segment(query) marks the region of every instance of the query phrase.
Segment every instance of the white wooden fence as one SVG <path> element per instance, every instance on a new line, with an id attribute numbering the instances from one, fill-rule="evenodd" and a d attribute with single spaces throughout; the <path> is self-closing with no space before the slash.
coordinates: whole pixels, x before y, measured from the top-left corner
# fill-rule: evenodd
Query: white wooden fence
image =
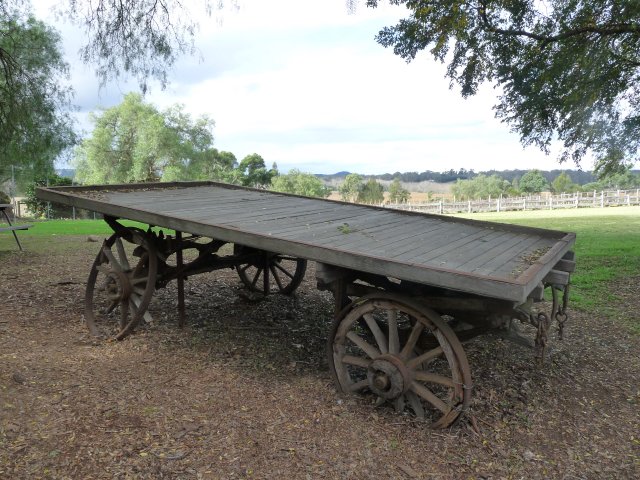
<path id="1" fill-rule="evenodd" d="M 623 206 L 640 205 L 640 189 L 633 190 L 611 190 L 551 195 L 552 194 L 524 197 L 503 197 L 492 199 L 447 202 L 442 201 L 414 204 L 409 203 L 401 204 L 389 204 L 383 205 L 387 208 L 442 214 L 449 213 L 497 212 L 504 211 L 579 208 L 601 208 L 613 206 Z"/>

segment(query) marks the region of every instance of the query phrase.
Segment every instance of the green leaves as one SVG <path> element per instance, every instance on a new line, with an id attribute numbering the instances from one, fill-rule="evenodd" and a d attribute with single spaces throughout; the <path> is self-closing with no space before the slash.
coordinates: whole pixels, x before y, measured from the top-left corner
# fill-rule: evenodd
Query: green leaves
<path id="1" fill-rule="evenodd" d="M 427 50 L 434 58 L 448 63 L 447 76 L 460 87 L 463 96 L 474 95 L 480 83 L 490 81 L 503 89 L 495 108 L 496 116 L 520 134 L 522 143 L 536 145 L 547 153 L 552 142 L 559 140 L 564 147 L 559 160 L 579 163 L 589 152 L 596 159 L 595 169 L 600 175 L 622 170 L 637 159 L 640 141 L 640 3 L 623 0 L 557 0 L 543 4 L 529 0 L 482 0 L 475 2 L 460 0 L 393 0 L 392 3 L 404 4 L 411 13 L 409 17 L 379 32 L 377 39 L 384 47 L 393 47 L 395 53 L 410 61 L 422 50 Z M 369 1 L 368 6 L 376 6 L 378 1 Z"/>
<path id="2" fill-rule="evenodd" d="M 278 192 L 288 193 L 306 196 L 324 198 L 328 196 L 330 191 L 320 179 L 311 173 L 302 172 L 296 169 L 292 169 L 288 174 L 276 176 L 272 181 L 271 189 Z"/>
<path id="3" fill-rule="evenodd" d="M 11 2 L 0 6 L 0 83 L 0 183 L 14 176 L 22 185 L 38 176 L 43 176 L 53 171 L 53 162 L 57 156 L 76 141 L 70 116 L 72 91 L 66 84 L 68 65 L 63 61 L 59 33 L 30 16 L 10 11 Z"/>
<path id="4" fill-rule="evenodd" d="M 141 94 L 129 93 L 121 104 L 91 116 L 95 126 L 91 136 L 84 140 L 75 153 L 77 170 L 76 175 L 78 182 L 92 184 L 190 180 L 219 179 L 235 164 L 235 157 L 227 152 L 219 152 L 213 148 L 213 121 L 206 116 L 193 120 L 190 115 L 184 112 L 182 106 L 176 105 L 163 112 L 158 111 L 156 107 L 143 101 Z"/>

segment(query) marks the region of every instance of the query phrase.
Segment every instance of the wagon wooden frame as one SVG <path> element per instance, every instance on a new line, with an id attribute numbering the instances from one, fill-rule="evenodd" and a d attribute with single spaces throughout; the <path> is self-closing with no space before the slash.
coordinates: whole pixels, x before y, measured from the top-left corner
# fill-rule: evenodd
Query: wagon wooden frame
<path id="1" fill-rule="evenodd" d="M 210 182 L 179 182 L 168 183 L 37 188 L 38 198 L 101 213 L 115 233 L 104 241 L 91 269 L 85 297 L 85 322 L 94 335 L 104 334 L 103 321 L 111 319 L 109 337 L 119 339 L 126 337 L 145 316 L 154 291 L 176 279 L 178 286 L 179 325 L 185 322 L 183 279 L 196 274 L 234 267 L 247 288 L 262 293 L 293 293 L 304 276 L 307 261 L 315 261 L 318 289 L 332 291 L 335 301 L 335 318 L 328 341 L 328 360 L 337 388 L 346 393 L 371 394 L 377 403 L 391 403 L 398 412 L 409 412 L 438 428 L 450 426 L 469 405 L 472 387 L 471 372 L 462 342 L 481 334 L 493 333 L 519 343 L 532 345 L 539 359 L 544 358 L 548 330 L 555 319 L 561 329 L 567 317 L 568 284 L 576 263 L 571 248 L 576 239 L 573 233 L 438 216 L 289 195 Z M 534 325 L 537 330 L 534 343 L 513 331 L 514 320 Z M 549 313 L 534 308 L 548 287 L 554 300 Z M 150 226 L 145 230 L 124 225 L 120 220 L 133 220 Z M 222 255 L 219 249 L 233 243 L 233 253 Z M 183 254 L 190 249 L 196 252 L 186 262 Z"/>

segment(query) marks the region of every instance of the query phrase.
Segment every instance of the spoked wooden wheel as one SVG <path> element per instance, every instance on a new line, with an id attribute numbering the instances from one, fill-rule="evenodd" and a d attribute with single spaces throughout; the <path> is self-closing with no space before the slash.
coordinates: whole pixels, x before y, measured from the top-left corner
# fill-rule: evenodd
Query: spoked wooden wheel
<path id="1" fill-rule="evenodd" d="M 234 255 L 255 254 L 254 260 L 249 263 L 238 265 L 236 269 L 241 280 L 247 288 L 253 291 L 260 292 L 265 294 L 274 293 L 289 294 L 295 291 L 301 283 L 306 272 L 307 260 L 287 255 L 262 251 L 239 245 L 234 245 Z"/>
<path id="2" fill-rule="evenodd" d="M 105 240 L 94 262 L 88 279 L 85 297 L 85 321 L 91 333 L 96 336 L 109 337 L 120 340 L 131 332 L 145 314 L 154 292 L 158 261 L 156 252 L 142 231 L 131 230 L 132 243 L 126 242 L 117 232 Z"/>
<path id="3" fill-rule="evenodd" d="M 462 346 L 453 332 L 437 313 L 417 303 L 394 295 L 378 294 L 361 298 L 335 321 L 329 340 L 329 363 L 336 382 L 343 392 L 351 394 L 369 394 L 376 397 L 376 404 L 391 403 L 399 413 L 408 412 L 430 423 L 432 428 L 443 428 L 452 424 L 467 406 L 470 400 L 471 378 L 468 362 Z M 420 344 L 431 344 L 425 350 Z M 420 342 L 426 338 L 436 342 Z"/>

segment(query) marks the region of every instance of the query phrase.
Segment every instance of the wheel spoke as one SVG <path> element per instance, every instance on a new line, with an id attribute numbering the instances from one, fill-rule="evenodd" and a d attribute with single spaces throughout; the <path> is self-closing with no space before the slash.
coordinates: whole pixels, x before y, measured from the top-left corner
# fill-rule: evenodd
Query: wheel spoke
<path id="1" fill-rule="evenodd" d="M 352 365 L 364 368 L 368 368 L 370 362 L 367 359 L 350 355 L 344 355 L 341 359 L 342 362 L 346 364 Z"/>
<path id="2" fill-rule="evenodd" d="M 138 287 L 134 287 L 132 291 L 141 296 L 144 295 L 146 289 Z"/>
<path id="3" fill-rule="evenodd" d="M 293 277 L 295 276 L 291 273 L 281 265 L 278 263 L 274 263 L 273 266 L 274 266 L 279 270 L 282 272 L 291 279 L 295 278 Z"/>
<path id="4" fill-rule="evenodd" d="M 349 331 L 346 336 L 350 340 L 371 358 L 375 358 L 379 356 L 380 352 L 373 346 L 367 342 L 353 331 Z"/>
<path id="5" fill-rule="evenodd" d="M 452 388 L 456 387 L 452 379 L 448 377 L 440 375 L 422 371 L 417 371 L 414 373 L 414 377 L 416 380 L 428 383 L 434 383 Z"/>
<path id="6" fill-rule="evenodd" d="M 368 387 L 369 383 L 368 380 L 365 379 L 349 385 L 349 389 L 351 392 L 355 392 L 363 389 L 367 387 Z"/>
<path id="7" fill-rule="evenodd" d="M 417 321 L 414 325 L 410 335 L 400 354 L 401 357 L 405 358 L 409 358 L 414 349 L 417 342 L 424 328 L 424 326 L 421 322 Z"/>
<path id="8" fill-rule="evenodd" d="M 420 399 L 413 391 L 407 391 L 406 396 L 410 406 L 414 412 L 415 416 L 420 419 L 425 419 L 425 412 Z"/>
<path id="9" fill-rule="evenodd" d="M 119 271 L 122 272 L 123 270 L 122 266 L 120 264 L 116 259 L 109 247 L 105 246 L 106 247 L 103 247 L 102 251 L 105 256 L 114 269 Z"/>
<path id="10" fill-rule="evenodd" d="M 363 316 L 369 328 L 373 334 L 380 350 L 383 354 L 388 352 L 387 344 L 387 339 L 377 323 L 373 315 L 369 314 L 364 314 Z"/>
<path id="11" fill-rule="evenodd" d="M 392 354 L 398 354 L 400 350 L 400 346 L 397 319 L 397 312 L 395 309 L 387 310 L 388 323 L 389 335 L 389 347 L 388 351 Z"/>
<path id="12" fill-rule="evenodd" d="M 450 411 L 452 407 L 447 404 L 439 398 L 430 390 L 426 387 L 414 381 L 411 385 L 410 389 L 420 397 L 432 405 L 437 409 L 446 414 Z"/>
<path id="13" fill-rule="evenodd" d="M 116 299 L 104 310 L 103 314 L 107 315 L 113 311 L 118 305 L 120 300 Z"/>
<path id="14" fill-rule="evenodd" d="M 139 309 L 141 302 L 141 298 L 134 294 L 130 297 L 130 301 L 136 308 L 135 307 L 136 314 Z M 152 316 L 148 310 L 145 310 L 143 317 L 145 321 L 145 322 L 150 323 L 154 320 Z"/>
<path id="15" fill-rule="evenodd" d="M 145 276 L 141 277 L 130 278 L 130 283 L 135 286 L 141 283 L 145 283 L 146 285 L 148 278 Z"/>
<path id="16" fill-rule="evenodd" d="M 97 271 L 101 273 L 106 274 L 110 273 L 111 269 L 105 264 L 100 264 L 95 267 Z"/>
<path id="17" fill-rule="evenodd" d="M 412 369 L 416 368 L 422 364 L 426 364 L 441 355 L 442 355 L 443 351 L 442 347 L 439 346 L 437 347 L 409 360 L 407 363 L 407 367 Z"/>
<path id="18" fill-rule="evenodd" d="M 129 271 L 131 268 L 129 263 L 127 257 L 123 244 L 120 237 L 116 238 L 115 243 L 118 254 L 119 259 L 121 264 L 125 271 Z"/>
<path id="19" fill-rule="evenodd" d="M 405 407 L 405 395 L 401 395 L 393 401 L 396 413 L 401 413 L 404 411 Z"/>
<path id="20" fill-rule="evenodd" d="M 255 288 L 258 281 L 262 272 L 262 268 L 261 267 L 257 267 L 257 270 L 251 283 L 252 288 Z"/>
<path id="21" fill-rule="evenodd" d="M 280 278 L 277 273 L 277 271 L 274 265 L 270 265 L 270 270 L 275 281 L 280 291 L 283 291 L 284 289 L 283 285 Z"/>
<path id="22" fill-rule="evenodd" d="M 120 329 L 123 329 L 127 325 L 129 316 L 129 305 L 127 300 L 124 300 L 120 302 L 121 315 L 120 322 Z"/>

